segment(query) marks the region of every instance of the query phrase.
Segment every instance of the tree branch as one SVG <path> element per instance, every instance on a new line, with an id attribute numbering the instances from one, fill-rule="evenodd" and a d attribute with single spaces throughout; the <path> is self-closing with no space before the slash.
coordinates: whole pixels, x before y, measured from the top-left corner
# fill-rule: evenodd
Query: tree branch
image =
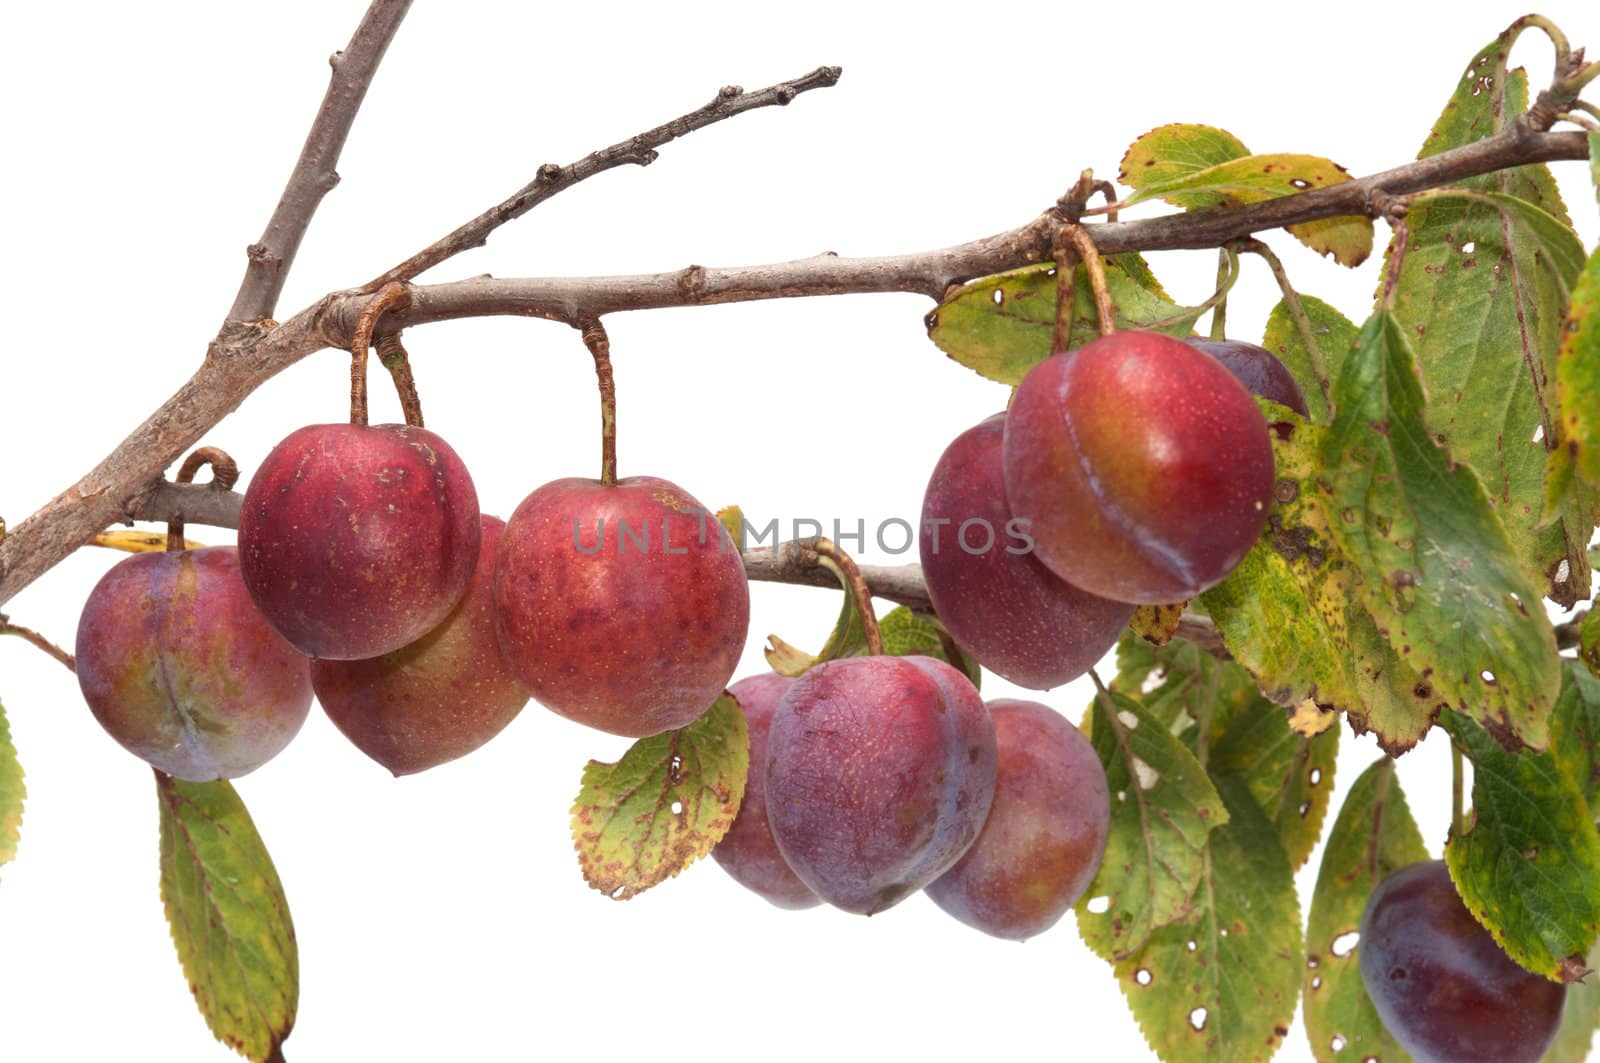
<path id="1" fill-rule="evenodd" d="M 696 130 L 761 107 L 786 105 L 805 91 L 837 84 L 842 68 L 824 66 L 804 76 L 748 93 L 738 86 L 725 86 L 708 105 L 587 156 L 565 167 L 550 162 L 540 167 L 534 180 L 501 203 L 468 222 L 415 255 L 361 286 L 361 291 L 372 292 L 393 281 L 409 281 L 463 251 L 482 246 L 496 229 L 519 217 L 560 192 L 592 176 L 623 165 L 649 166 L 658 156 L 657 149 Z"/>
<path id="2" fill-rule="evenodd" d="M 938 300 L 957 282 L 1044 260 L 1060 218 L 1051 210 L 1019 228 L 945 249 L 873 258 L 841 258 L 829 254 L 780 264 L 713 269 L 694 266 L 670 273 L 625 277 L 494 280 L 481 278 L 436 285 L 409 285 L 410 307 L 385 317 L 390 328 L 470 316 L 505 314 L 541 317 L 570 323 L 615 311 L 860 292 L 917 292 Z M 267 379 L 319 349 L 350 347 L 361 310 L 372 297 L 357 290 L 330 294 L 283 323 L 246 322 L 224 343 L 216 343 L 190 380 L 89 473 L 0 540 L 0 606 L 109 524 L 130 519 L 161 484 L 160 473 Z M 1358 180 L 1257 204 L 1093 225 L 1095 243 L 1103 253 L 1216 246 L 1261 230 L 1323 218 L 1371 212 L 1373 200 L 1439 186 L 1495 170 L 1541 162 L 1588 158 L 1587 138 L 1580 132 L 1536 132 L 1520 121 L 1493 137 Z"/>
<path id="3" fill-rule="evenodd" d="M 330 57 L 331 74 L 329 86 L 283 193 L 260 240 L 248 248 L 249 261 L 238 292 L 223 327 L 223 336 L 242 323 L 271 318 L 306 230 L 323 197 L 340 181 L 335 166 L 378 66 L 410 6 L 411 0 L 373 0 L 346 48 Z"/>

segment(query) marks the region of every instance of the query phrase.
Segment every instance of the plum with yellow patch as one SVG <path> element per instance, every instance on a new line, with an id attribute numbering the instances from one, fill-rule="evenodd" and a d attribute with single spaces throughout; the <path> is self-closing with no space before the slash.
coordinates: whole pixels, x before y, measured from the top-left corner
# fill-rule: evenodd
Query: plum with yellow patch
<path id="1" fill-rule="evenodd" d="M 470 475 L 456 453 L 437 434 L 411 425 L 309 425 L 290 434 L 271 451 L 251 479 L 242 504 L 238 537 L 244 579 L 258 607 L 281 634 L 308 656 L 332 659 L 363 659 L 389 653 L 421 638 L 445 619 L 465 593 L 480 546 L 478 499 Z"/>
<path id="2" fill-rule="evenodd" d="M 740 553 L 718 521 L 694 498 L 669 481 L 651 477 L 629 477 L 609 485 L 592 479 L 566 478 L 537 488 L 518 506 L 508 522 L 499 548 L 494 587 L 495 617 L 501 644 L 513 672 L 541 704 L 564 717 L 615 734 L 639 739 L 687 725 L 705 712 L 722 693 L 743 651 L 749 620 L 749 592 Z"/>
<path id="3" fill-rule="evenodd" d="M 259 767 L 282 750 L 298 732 L 309 711 L 312 694 L 308 661 L 273 629 L 256 609 L 242 581 L 236 548 L 222 546 L 130 556 L 108 571 L 93 590 L 82 613 L 76 639 L 77 677 L 95 719 L 124 747 L 162 771 L 190 782 L 237 778 Z"/>
<path id="4" fill-rule="evenodd" d="M 328 717 L 357 747 L 397 776 L 419 772 L 465 755 L 491 740 L 517 716 L 530 697 L 504 660 L 495 629 L 493 610 L 493 577 L 496 552 L 505 524 L 496 517 L 481 515 L 481 546 L 467 593 L 452 613 L 437 627 L 417 641 L 381 657 L 350 661 L 319 660 L 312 663 L 313 688 Z"/>
<path id="5" fill-rule="evenodd" d="M 801 881 L 828 903 L 852 913 L 870 915 L 886 910 L 940 876 L 962 856 L 980 832 L 994 795 L 997 766 L 995 730 L 986 707 L 966 675 L 935 658 L 872 656 L 832 660 L 811 668 L 784 694 L 771 724 L 766 753 L 766 799 L 769 825 L 783 857 Z"/>
<path id="6" fill-rule="evenodd" d="M 1138 604 L 1163 604 L 1191 598 L 1225 578 L 1255 543 L 1266 523 L 1275 472 L 1266 421 L 1246 388 L 1220 363 L 1181 341 L 1153 332 L 1123 330 L 1040 362 L 1021 382 L 1007 416 L 1002 455 L 1007 498 L 1016 517 L 1026 521 L 1039 559 L 1067 582 L 1102 597 Z"/>
<path id="7" fill-rule="evenodd" d="M 1090 742 L 1072 723 L 1047 706 L 1024 700 L 998 699 L 988 703 L 998 739 L 998 776 L 993 804 L 981 834 L 959 862 L 925 890 L 941 908 L 965 924 L 997 937 L 1022 941 L 1050 928 L 1076 903 L 1098 872 L 1109 834 L 1109 796 L 1103 768 Z"/>

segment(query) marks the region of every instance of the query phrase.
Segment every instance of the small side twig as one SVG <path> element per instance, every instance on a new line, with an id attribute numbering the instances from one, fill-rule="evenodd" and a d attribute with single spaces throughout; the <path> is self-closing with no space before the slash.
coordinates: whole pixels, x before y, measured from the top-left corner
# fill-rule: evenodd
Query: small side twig
<path id="1" fill-rule="evenodd" d="M 0 635 L 10 635 L 19 637 L 46 653 L 75 673 L 76 669 L 74 656 L 54 644 L 37 632 L 29 628 L 11 623 L 4 614 L 0 614 Z"/>
<path id="2" fill-rule="evenodd" d="M 594 152 L 564 167 L 550 162 L 540 167 L 534 179 L 510 197 L 362 286 L 360 291 L 374 291 L 393 281 L 408 281 L 464 251 L 484 245 L 491 234 L 501 226 L 520 217 L 558 193 L 594 175 L 625 165 L 647 166 L 657 158 L 657 149 L 691 132 L 754 109 L 786 105 L 806 91 L 833 86 L 843 72 L 836 66 L 823 66 L 803 76 L 748 93 L 738 86 L 725 86 L 709 104 L 612 146 Z"/>
<path id="3" fill-rule="evenodd" d="M 290 178 L 260 240 L 248 248 L 249 263 L 223 327 L 224 335 L 239 324 L 271 318 L 305 233 L 322 199 L 338 183 L 337 162 L 377 69 L 410 6 L 410 0 L 373 0 L 344 50 L 330 57 L 331 80 Z"/>

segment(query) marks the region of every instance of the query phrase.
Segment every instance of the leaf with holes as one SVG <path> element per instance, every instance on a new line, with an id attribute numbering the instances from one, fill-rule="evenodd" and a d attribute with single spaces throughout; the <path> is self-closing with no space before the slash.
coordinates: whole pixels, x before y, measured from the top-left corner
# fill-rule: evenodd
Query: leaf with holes
<path id="1" fill-rule="evenodd" d="M 1315 356 L 1284 301 L 1279 301 L 1269 316 L 1262 345 L 1281 359 L 1300 385 L 1312 422 L 1324 426 L 1331 420 L 1332 412 L 1328 397 L 1360 330 L 1337 310 L 1317 298 L 1301 295 L 1300 299 L 1317 351 Z M 1320 358 L 1322 370 L 1316 369 Z"/>
<path id="2" fill-rule="evenodd" d="M 1600 979 L 1591 978 L 1569 986 L 1560 1026 L 1555 1042 L 1540 1063 L 1584 1063 L 1589 1057 L 1596 1030 L 1600 1028 Z M 1600 968 L 1600 945 L 1590 953 L 1587 963 L 1592 968 Z"/>
<path id="3" fill-rule="evenodd" d="M 730 827 L 744 794 L 750 743 L 745 717 L 733 695 L 725 693 L 700 718 L 686 727 L 636 741 L 617 764 L 590 761 L 583 771 L 582 787 L 572 810 L 572 833 L 585 881 L 612 899 L 626 900 L 673 876 L 710 851 Z"/>
<path id="4" fill-rule="evenodd" d="M 282 1059 L 281 1046 L 294 1026 L 298 1000 L 298 950 L 287 900 L 273 862 L 242 801 L 228 781 L 189 783 L 155 772 L 160 811 L 160 892 L 181 966 L 205 1020 L 216 1037 L 257 1063 Z"/>
<path id="5" fill-rule="evenodd" d="M 24 803 L 26 796 L 23 771 L 11 738 L 4 707 L 0 703 L 0 865 L 10 862 L 15 856 L 19 842 Z"/>
<path id="6" fill-rule="evenodd" d="M 1325 431 L 1282 411 L 1274 417 L 1289 428 L 1274 433 L 1273 443 L 1278 479 L 1264 536 L 1228 578 L 1199 597 L 1235 659 L 1248 670 L 1269 699 L 1286 707 L 1312 700 L 1324 709 L 1346 712 L 1358 727 L 1375 731 L 1386 750 L 1399 753 L 1415 744 L 1425 733 L 1440 705 L 1432 690 L 1380 636 L 1373 620 L 1353 598 L 1354 571 L 1331 535 L 1328 497 L 1331 486 L 1320 465 Z"/>
<path id="7" fill-rule="evenodd" d="M 1269 1060 L 1287 1035 L 1296 1004 L 1303 955 L 1298 904 L 1289 862 L 1278 843 L 1274 828 L 1238 780 L 1223 780 L 1219 785 L 1230 819 L 1210 835 L 1192 908 L 1182 920 L 1155 930 L 1143 948 L 1115 964 L 1115 975 L 1146 1040 L 1163 1060 L 1221 1059 L 1240 1062 Z"/>
<path id="8" fill-rule="evenodd" d="M 839 581 L 843 592 L 840 612 L 834 627 L 820 652 L 813 656 L 774 635 L 769 635 L 764 654 L 771 668 L 783 676 L 798 677 L 816 665 L 830 660 L 864 654 L 867 649 L 865 628 L 847 577 L 842 569 L 830 557 L 819 557 L 818 564 L 832 572 Z"/>
<path id="9" fill-rule="evenodd" d="M 1359 925 L 1371 892 L 1393 872 L 1429 857 L 1397 779 L 1394 761 L 1384 757 L 1370 766 L 1355 780 L 1328 836 L 1307 922 L 1306 965 L 1303 975 L 1304 1019 L 1310 1046 L 1319 1063 L 1341 1060 L 1378 1058 L 1388 1063 L 1401 1063 L 1409 1058 L 1384 1028 L 1362 982 L 1357 957 Z"/>
<path id="10" fill-rule="evenodd" d="M 1600 813 L 1600 729 L 1600 681 L 1578 662 L 1566 661 L 1563 665 L 1563 685 L 1551 719 L 1550 751 L 1563 771 L 1583 795 L 1593 812 Z"/>
<path id="11" fill-rule="evenodd" d="M 1471 817 L 1466 831 L 1451 837 L 1444 854 L 1453 880 L 1466 906 L 1517 963 L 1545 977 L 1570 981 L 1579 974 L 1600 930 L 1600 837 L 1587 802 L 1554 754 L 1508 753 L 1484 730 L 1463 715 L 1447 711 L 1440 720 L 1474 765 Z"/>
<path id="12" fill-rule="evenodd" d="M 1228 820 L 1228 813 L 1200 763 L 1163 723 L 1131 697 L 1115 692 L 1106 695 L 1115 707 L 1108 713 L 1104 699 L 1097 697 L 1092 705 L 1090 736 L 1106 773 L 1111 805 L 1109 837 L 1099 872 L 1077 906 L 1077 928 L 1088 946 L 1105 960 L 1119 960 L 1143 948 L 1153 930 L 1184 917 L 1202 875 L 1207 835 Z"/>
<path id="13" fill-rule="evenodd" d="M 1330 728 L 1309 739 L 1292 730 L 1286 709 L 1257 697 L 1246 711 L 1236 714 L 1211 744 L 1208 766 L 1214 776 L 1233 776 L 1245 783 L 1251 796 L 1273 822 L 1292 867 L 1297 869 L 1307 861 L 1319 838 L 1330 800 L 1339 741 L 1339 728 Z"/>
<path id="14" fill-rule="evenodd" d="M 1552 480 L 1580 480 L 1590 493 L 1600 489 L 1600 249 L 1590 257 L 1574 288 L 1556 360 L 1556 392 L 1561 413 L 1556 457 L 1552 464 Z M 1571 502 L 1583 507 L 1583 498 L 1571 499 L 1572 489 L 1559 483 L 1552 492 L 1554 512 Z"/>
<path id="15" fill-rule="evenodd" d="M 1145 710 L 1179 735 L 1187 732 L 1195 722 L 1208 721 L 1212 728 L 1220 730 L 1234 714 L 1248 707 L 1260 695 L 1254 682 L 1244 670 L 1235 665 L 1218 661 L 1200 647 L 1180 639 L 1156 648 L 1130 629 L 1121 636 L 1118 645 L 1119 674 L 1111 686 L 1141 702 Z"/>
<path id="16" fill-rule="evenodd" d="M 1120 180 L 1138 190 L 1124 202 L 1130 205 L 1156 197 L 1189 210 L 1254 203 L 1335 185 L 1351 180 L 1346 170 L 1322 157 L 1294 154 L 1250 155 L 1240 140 L 1222 130 L 1200 125 L 1175 124 L 1156 128 L 1131 145 L 1121 164 Z M 1292 225 L 1287 230 L 1312 249 L 1350 267 L 1358 265 L 1370 255 L 1373 244 L 1372 220 L 1363 216 L 1345 216 Z"/>
<path id="17" fill-rule="evenodd" d="M 1054 332 L 1057 282 L 1053 263 L 1043 263 L 987 277 L 963 286 L 925 318 L 930 339 L 951 358 L 993 381 L 1015 385 L 1033 366 L 1049 356 Z M 1114 255 L 1105 260 L 1107 282 L 1119 327 L 1151 329 L 1181 338 L 1189 335 L 1202 310 L 1178 305 L 1169 300 L 1138 255 Z M 1099 337 L 1098 315 L 1085 268 L 1076 268 L 1069 350 Z"/>
<path id="18" fill-rule="evenodd" d="M 963 671 L 977 688 L 981 683 L 981 666 L 957 652 L 957 660 L 952 661 L 946 651 L 944 639 L 948 637 L 936 620 L 915 613 L 903 606 L 898 606 L 880 618 L 879 624 L 886 654 L 895 656 L 922 655 L 933 657 L 951 664 Z"/>
<path id="19" fill-rule="evenodd" d="M 1585 549 L 1593 522 L 1573 500 L 1547 515 L 1544 508 L 1547 455 L 1563 413 L 1554 381 L 1565 306 L 1584 257 L 1551 174 L 1545 165 L 1526 165 L 1472 178 L 1416 198 L 1407 215 L 1408 243 L 1394 302 L 1394 318 L 1414 349 L 1428 399 L 1426 419 L 1436 440 L 1478 472 L 1522 565 L 1546 592 L 1566 606 L 1587 595 L 1590 581 Z M 1422 158 L 1476 141 L 1509 128 L 1528 107 L 1527 75 L 1506 65 L 1509 44 L 1502 35 L 1476 54 L 1421 150 Z"/>
<path id="20" fill-rule="evenodd" d="M 1392 649 L 1416 671 L 1440 699 L 1467 710 L 1506 741 L 1544 747 L 1549 712 L 1560 686 L 1560 672 L 1552 627 L 1477 477 L 1434 440 L 1425 417 L 1425 399 L 1409 345 L 1397 319 L 1381 309 L 1366 324 L 1334 390 L 1335 416 L 1321 447 L 1333 539 L 1360 574 L 1352 589 Z"/>

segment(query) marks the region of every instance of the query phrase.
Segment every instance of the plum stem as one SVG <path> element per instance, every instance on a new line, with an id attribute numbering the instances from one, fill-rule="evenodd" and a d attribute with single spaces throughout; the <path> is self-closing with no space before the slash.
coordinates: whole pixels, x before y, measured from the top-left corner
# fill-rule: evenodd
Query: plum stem
<path id="1" fill-rule="evenodd" d="M 379 340 L 377 347 L 381 364 L 388 370 L 401 403 L 405 424 L 416 427 L 424 427 L 420 397 L 400 331 L 384 334 Z"/>
<path id="2" fill-rule="evenodd" d="M 1070 240 L 1086 269 L 1095 300 L 1101 336 L 1109 335 L 1116 330 L 1115 308 L 1109 290 L 1103 261 L 1093 240 L 1083 227 L 1075 224 L 1063 227 L 1062 238 Z"/>
<path id="3" fill-rule="evenodd" d="M 38 648 L 62 664 L 70 671 L 76 672 L 75 657 L 71 654 L 66 652 L 32 629 L 10 623 L 5 614 L 0 614 L 0 635 L 13 635 L 21 638 Z"/>
<path id="4" fill-rule="evenodd" d="M 391 282 L 378 291 L 363 307 L 359 315 L 351 346 L 350 424 L 364 426 L 369 424 L 366 374 L 368 353 L 377 321 L 388 310 L 408 304 L 410 300 L 409 290 L 402 284 Z"/>
<path id="5" fill-rule="evenodd" d="M 210 466 L 212 470 L 211 488 L 224 492 L 231 491 L 238 481 L 239 469 L 234 459 L 219 448 L 206 446 L 198 448 L 189 454 L 179 469 L 174 482 L 180 484 L 190 484 L 201 467 Z M 166 548 L 169 553 L 186 549 L 184 515 L 180 509 L 173 513 L 168 522 Z"/>
<path id="6" fill-rule="evenodd" d="M 1315 330 L 1296 289 L 1292 285 L 1282 262 L 1269 246 L 1255 237 L 1233 242 L 1232 247 L 1239 251 L 1256 254 L 1267 264 L 1279 286 L 1285 306 L 1306 348 L 1306 354 L 1316 378 L 1316 383 L 1331 417 L 1332 413 L 1331 385 L 1325 359 L 1317 342 Z"/>
<path id="7" fill-rule="evenodd" d="M 1220 342 L 1226 339 L 1225 327 L 1227 306 L 1227 296 L 1224 294 L 1214 307 L 1210 324 L 1209 337 L 1211 341 Z M 1223 291 L 1225 283 L 1231 288 L 1230 272 L 1236 276 L 1237 268 L 1231 261 L 1228 248 L 1219 249 L 1216 286 L 1218 291 Z"/>
<path id="8" fill-rule="evenodd" d="M 885 655 L 885 650 L 880 629 L 872 603 L 872 592 L 855 560 L 829 539 L 817 538 L 810 548 L 819 557 L 833 562 L 842 574 L 848 591 L 854 599 L 860 618 L 869 654 L 873 656 Z"/>
<path id="9" fill-rule="evenodd" d="M 581 323 L 583 341 L 593 357 L 600 396 L 602 457 L 600 482 L 607 486 L 615 485 L 617 477 L 616 435 L 616 391 L 607 332 L 598 317 L 585 318 Z"/>
<path id="10" fill-rule="evenodd" d="M 1452 837 L 1459 837 L 1464 831 L 1464 764 L 1463 753 L 1459 745 L 1452 743 L 1452 810 L 1451 831 Z"/>

